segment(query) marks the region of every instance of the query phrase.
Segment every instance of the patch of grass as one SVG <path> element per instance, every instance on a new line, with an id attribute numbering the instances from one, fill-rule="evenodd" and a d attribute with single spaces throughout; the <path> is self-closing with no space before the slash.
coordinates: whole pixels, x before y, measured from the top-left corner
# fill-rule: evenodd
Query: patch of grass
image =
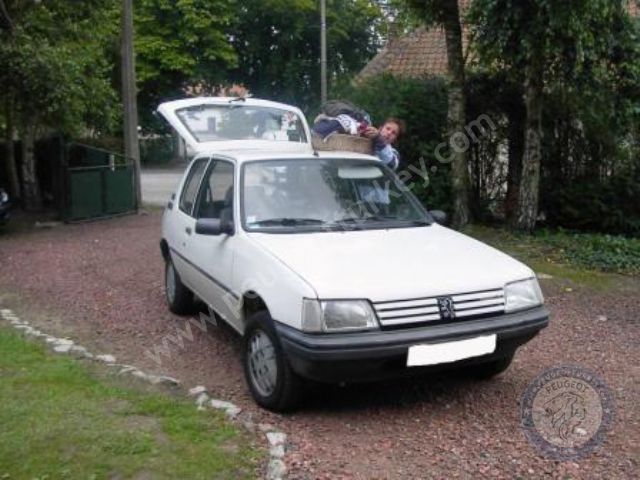
<path id="1" fill-rule="evenodd" d="M 603 235 L 581 234 L 573 234 L 562 232 L 541 231 L 531 235 L 477 225 L 473 225 L 465 228 L 464 233 L 489 244 L 515 257 L 532 267 L 535 271 L 570 280 L 576 283 L 605 289 L 617 279 L 610 273 L 619 273 L 629 275 L 640 275 L 640 240 Z"/>
<path id="2" fill-rule="evenodd" d="M 26 341 L 13 332 L 0 327 L 0 478 L 191 478 L 219 478 L 224 479 L 253 478 L 262 453 L 251 446 L 250 439 L 225 420 L 222 415 L 212 411 L 198 412 L 192 402 L 121 385 L 114 378 L 100 378 L 79 361 L 49 354 L 42 345 Z"/>
<path id="3" fill-rule="evenodd" d="M 563 257 L 571 264 L 587 268 L 610 272 L 633 275 L 640 275 L 640 239 L 610 235 L 557 232 L 543 231 L 536 233 L 536 238 L 543 242 L 547 243 L 558 250 Z"/>

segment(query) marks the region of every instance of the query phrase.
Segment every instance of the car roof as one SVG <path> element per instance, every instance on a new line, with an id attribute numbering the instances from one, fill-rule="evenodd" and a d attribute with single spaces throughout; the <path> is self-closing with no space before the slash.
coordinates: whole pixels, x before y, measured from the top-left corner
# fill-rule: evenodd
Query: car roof
<path id="1" fill-rule="evenodd" d="M 233 160 L 239 163 L 258 161 L 281 160 L 293 160 L 297 159 L 301 160 L 320 159 L 348 159 L 368 161 L 380 161 L 377 157 L 370 155 L 346 151 L 323 151 L 309 152 L 308 150 L 299 152 L 273 151 L 243 150 L 229 150 L 227 151 L 213 150 L 212 151 L 199 153 L 197 157 L 209 156 L 213 156 L 217 158 L 225 158 Z"/>

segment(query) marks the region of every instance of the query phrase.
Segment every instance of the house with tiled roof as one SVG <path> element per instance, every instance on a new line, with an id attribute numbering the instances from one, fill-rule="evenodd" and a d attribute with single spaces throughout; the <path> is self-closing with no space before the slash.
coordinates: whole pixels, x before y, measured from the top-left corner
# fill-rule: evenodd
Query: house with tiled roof
<path id="1" fill-rule="evenodd" d="M 357 82 L 385 73 L 389 73 L 394 75 L 415 78 L 430 76 L 443 76 L 447 74 L 447 55 L 445 35 L 444 29 L 440 26 L 420 27 L 407 35 L 391 38 L 387 44 L 359 73 L 356 78 Z M 464 14 L 468 9 L 472 0 L 459 0 L 463 34 L 463 55 L 467 60 L 469 41 L 469 30 L 464 21 Z M 628 5 L 630 15 L 636 17 L 640 14 L 640 6 L 635 0 L 631 0 Z"/>
<path id="2" fill-rule="evenodd" d="M 394 75 L 411 77 L 434 76 L 441 76 L 447 74 L 447 56 L 444 29 L 438 27 L 432 28 L 420 27 L 408 35 L 392 39 L 361 71 L 357 76 L 357 80 L 363 80 L 384 73 L 389 73 Z M 463 36 L 463 50 L 466 51 L 469 37 Z"/>
<path id="3" fill-rule="evenodd" d="M 391 38 L 383 49 L 364 67 L 356 77 L 356 81 L 361 81 L 385 73 L 413 78 L 427 76 L 443 76 L 447 74 L 447 55 L 445 33 L 441 26 L 426 27 L 422 26 L 406 35 Z M 459 4 L 463 31 L 463 55 L 467 55 L 469 39 L 468 29 L 464 23 L 464 14 L 467 10 L 472 0 L 459 0 Z"/>

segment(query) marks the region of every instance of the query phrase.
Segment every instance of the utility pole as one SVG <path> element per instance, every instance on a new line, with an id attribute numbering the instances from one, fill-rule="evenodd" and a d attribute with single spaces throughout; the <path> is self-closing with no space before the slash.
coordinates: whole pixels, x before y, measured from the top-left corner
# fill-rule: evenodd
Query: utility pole
<path id="1" fill-rule="evenodd" d="M 125 154 L 128 160 L 133 161 L 134 171 L 134 181 L 137 209 L 141 208 L 142 202 L 140 175 L 140 159 L 138 133 L 137 93 L 136 88 L 135 65 L 133 46 L 133 21 L 132 0 L 123 0 L 122 27 L 121 52 L 122 65 L 122 92 L 124 111 L 124 132 Z"/>
<path id="2" fill-rule="evenodd" d="M 321 20 L 321 103 L 325 103 L 327 99 L 327 55 L 326 32 L 326 0 L 320 0 Z"/>

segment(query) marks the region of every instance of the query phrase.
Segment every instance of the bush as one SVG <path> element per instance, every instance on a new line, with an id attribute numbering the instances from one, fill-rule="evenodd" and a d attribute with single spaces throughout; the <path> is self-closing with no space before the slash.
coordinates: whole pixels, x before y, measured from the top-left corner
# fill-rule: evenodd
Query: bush
<path id="1" fill-rule="evenodd" d="M 172 136 L 158 136 L 145 137 L 140 139 L 140 160 L 143 165 L 147 165 L 164 164 L 168 163 L 176 157 L 175 147 L 175 143 Z"/>
<path id="2" fill-rule="evenodd" d="M 640 239 L 628 238 L 620 236 L 594 234 L 570 233 L 561 231 L 553 232 L 542 230 L 535 235 L 540 239 L 557 249 L 568 263 L 591 269 L 635 275 L 640 274 Z"/>
<path id="3" fill-rule="evenodd" d="M 634 236 L 640 236 L 640 179 L 636 179 L 625 176 L 617 176 L 605 181 L 595 178 L 589 178 L 577 179 L 570 183 L 562 185 L 553 183 L 543 185 L 542 190 L 541 206 L 547 218 L 547 225 L 555 227 L 563 227 L 568 229 L 595 232 L 604 232 Z"/>
<path id="4" fill-rule="evenodd" d="M 348 99 L 369 113 L 375 125 L 380 125 L 389 115 L 403 119 L 407 125 L 407 132 L 399 139 L 397 147 L 401 155 L 401 164 L 397 172 L 406 171 L 413 175 L 407 183 L 413 183 L 413 191 L 428 208 L 450 211 L 451 203 L 449 165 L 438 162 L 434 152 L 436 147 L 442 140 L 446 124 L 447 106 L 447 92 L 444 80 L 439 78 L 415 79 L 407 79 L 385 74 L 375 77 L 357 85 L 353 84 L 340 87 L 333 92 L 332 97 Z M 415 170 L 428 174 L 429 184 L 425 184 Z"/>

